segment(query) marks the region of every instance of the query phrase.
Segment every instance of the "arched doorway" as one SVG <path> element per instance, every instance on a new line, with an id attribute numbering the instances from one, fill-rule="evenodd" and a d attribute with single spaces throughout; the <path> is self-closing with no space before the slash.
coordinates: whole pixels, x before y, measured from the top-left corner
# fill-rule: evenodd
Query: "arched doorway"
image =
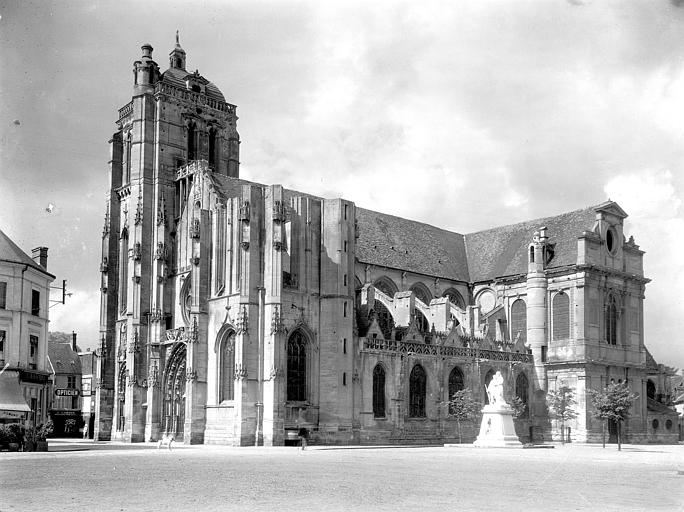
<path id="1" fill-rule="evenodd" d="M 163 400 L 163 423 L 164 433 L 173 435 L 178 440 L 183 439 L 185 415 L 185 396 L 186 374 L 186 346 L 182 344 L 173 349 L 168 361 L 164 379 L 163 389 L 164 393 Z"/>

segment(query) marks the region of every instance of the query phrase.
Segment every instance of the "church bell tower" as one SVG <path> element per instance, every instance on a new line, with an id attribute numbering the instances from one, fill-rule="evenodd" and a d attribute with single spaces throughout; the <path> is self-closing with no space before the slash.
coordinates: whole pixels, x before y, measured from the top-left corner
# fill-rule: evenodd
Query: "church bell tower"
<path id="1" fill-rule="evenodd" d="M 178 295 L 173 277 L 184 269 L 178 269 L 176 259 L 176 224 L 187 201 L 194 174 L 201 171 L 235 178 L 239 176 L 239 138 L 235 105 L 227 103 L 221 91 L 197 71 L 187 72 L 186 54 L 181 46 L 177 32 L 175 45 L 169 55 L 169 68 L 162 72 L 153 58 L 153 47 L 147 43 L 142 46 L 140 59 L 134 62 L 131 100 L 118 110 L 117 129 L 110 140 L 109 187 L 106 196 L 106 210 L 102 241 L 101 279 L 100 360 L 96 390 L 96 440 L 120 439 L 128 441 L 143 441 L 155 438 L 159 431 L 164 360 L 160 348 L 165 342 L 166 329 L 180 322 L 174 317 Z"/>

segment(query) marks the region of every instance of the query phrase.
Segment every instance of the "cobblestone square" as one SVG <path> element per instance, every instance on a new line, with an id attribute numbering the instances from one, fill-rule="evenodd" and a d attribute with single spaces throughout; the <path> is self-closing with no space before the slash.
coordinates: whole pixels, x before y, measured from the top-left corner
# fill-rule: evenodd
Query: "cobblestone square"
<path id="1" fill-rule="evenodd" d="M 615 446 L 578 445 L 558 446 L 553 449 L 475 449 L 471 447 L 397 447 L 379 448 L 357 447 L 313 447 L 303 452 L 295 448 L 240 448 L 178 445 L 171 451 L 148 444 L 129 445 L 72 441 L 52 441 L 49 453 L 0 453 L 0 511 L 102 510 L 107 511 L 179 510 L 281 510 L 288 511 L 353 510 L 610 510 L 631 511 L 684 510 L 684 446 L 626 446 L 619 453 Z"/>

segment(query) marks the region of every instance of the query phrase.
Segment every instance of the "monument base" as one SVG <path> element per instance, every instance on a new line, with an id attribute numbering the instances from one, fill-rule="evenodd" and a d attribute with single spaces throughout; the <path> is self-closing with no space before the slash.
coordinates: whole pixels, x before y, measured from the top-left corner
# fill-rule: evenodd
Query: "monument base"
<path id="1" fill-rule="evenodd" d="M 513 410 L 506 404 L 485 405 L 482 411 L 483 415 L 479 434 L 473 445 L 477 447 L 490 447 L 521 448 L 522 444 L 519 440 L 514 428 L 513 417 Z"/>

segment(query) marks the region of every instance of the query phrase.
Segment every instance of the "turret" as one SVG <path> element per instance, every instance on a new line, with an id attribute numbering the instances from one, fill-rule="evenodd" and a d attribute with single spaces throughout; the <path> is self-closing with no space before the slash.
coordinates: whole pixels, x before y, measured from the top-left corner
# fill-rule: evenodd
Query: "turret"
<path id="1" fill-rule="evenodd" d="M 142 56 L 140 60 L 134 62 L 134 94 L 136 95 L 153 92 L 154 86 L 159 76 L 159 69 L 157 64 L 152 58 L 153 46 L 146 44 L 141 47 L 142 52 Z"/>
<path id="2" fill-rule="evenodd" d="M 542 227 L 539 231 L 534 233 L 533 240 L 528 249 L 527 300 L 527 344 L 532 351 L 538 388 L 545 389 L 545 373 L 544 364 L 546 360 L 547 346 L 547 327 L 546 323 L 547 313 L 546 305 L 547 287 L 547 279 L 545 273 L 545 268 L 550 248 L 546 228 Z"/>
<path id="3" fill-rule="evenodd" d="M 170 52 L 169 57 L 169 67 L 174 68 L 185 70 L 186 64 L 186 53 L 182 48 L 179 43 L 179 34 L 176 30 L 176 41 L 175 48 Z"/>

